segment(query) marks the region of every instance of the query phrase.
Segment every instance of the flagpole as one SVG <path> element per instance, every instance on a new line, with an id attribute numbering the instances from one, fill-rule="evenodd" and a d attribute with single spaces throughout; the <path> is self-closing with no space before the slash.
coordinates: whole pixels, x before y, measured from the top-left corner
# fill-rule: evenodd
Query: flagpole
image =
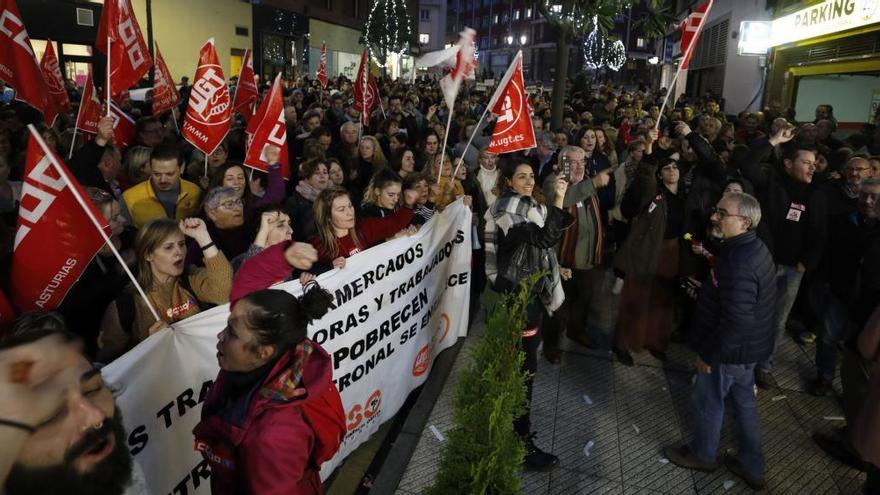
<path id="1" fill-rule="evenodd" d="M 28 124 L 28 128 L 31 134 L 31 138 L 36 139 L 44 154 L 54 166 L 56 170 L 88 217 L 123 268 L 125 272 L 142 298 L 147 307 L 156 321 L 163 321 L 157 311 L 117 250 L 88 205 L 75 186 L 70 177 L 68 177 L 63 167 L 56 161 L 54 153 L 48 146 L 32 124 Z"/>
<path id="2" fill-rule="evenodd" d="M 177 120 L 177 116 L 176 112 L 177 110 L 176 105 L 171 109 L 172 115 L 172 119 L 174 123 L 176 134 L 180 134 L 179 126 Z"/>
<path id="3" fill-rule="evenodd" d="M 670 95 L 675 89 L 679 76 L 683 69 L 684 63 L 689 61 L 699 39 L 699 37 L 707 20 L 713 4 L 714 0 L 710 0 L 707 8 L 700 20 L 700 22 L 687 50 L 669 88 L 667 89 L 667 93 L 661 106 L 659 115 L 656 123 L 655 124 L 655 130 L 658 129 L 664 114 L 663 113 L 668 102 Z M 688 23 L 687 18 L 685 23 Z"/>
<path id="4" fill-rule="evenodd" d="M 440 163 L 438 167 L 438 177 L 437 179 L 439 184 L 442 172 L 443 163 L 444 163 L 445 152 L 451 125 L 452 117 L 453 113 L 450 107 L 449 115 L 447 121 L 446 129 L 444 135 L 443 144 L 441 150 L 441 156 Z M 454 174 L 453 177 L 454 180 Z"/>
<path id="5" fill-rule="evenodd" d="M 81 113 L 83 104 L 83 100 L 85 96 L 85 91 L 84 89 L 80 105 L 78 109 L 77 115 L 74 127 L 73 135 L 69 152 L 68 160 L 71 160 L 74 149 L 77 132 L 77 128 L 76 124 L 77 124 Z"/>
<path id="6" fill-rule="evenodd" d="M 479 130 L 480 125 L 487 114 L 489 110 L 488 104 L 482 115 L 478 121 L 475 127 L 474 131 L 471 135 L 465 147 L 463 152 L 462 159 L 456 166 L 453 172 L 452 178 L 456 177 L 458 169 L 463 161 L 470 146 L 475 136 Z"/>
<path id="7" fill-rule="evenodd" d="M 204 165 L 204 176 L 207 177 L 208 177 L 208 154 L 206 153 L 204 153 L 205 158 Z"/>
<path id="8" fill-rule="evenodd" d="M 107 111 L 106 116 L 110 117 L 111 109 L 110 111 L 111 91 L 111 85 L 110 87 L 111 79 L 111 37 L 108 33 L 107 40 L 107 47 L 106 88 L 106 93 Z"/>

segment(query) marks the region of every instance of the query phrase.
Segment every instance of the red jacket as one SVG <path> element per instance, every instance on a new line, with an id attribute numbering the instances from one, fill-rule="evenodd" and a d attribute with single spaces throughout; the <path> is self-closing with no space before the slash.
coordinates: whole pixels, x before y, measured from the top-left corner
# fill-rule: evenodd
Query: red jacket
<path id="1" fill-rule="evenodd" d="M 227 373 L 221 370 L 203 405 L 201 422 L 194 428 L 196 447 L 211 464 L 212 495 L 256 494 L 261 495 L 299 495 L 323 493 L 318 466 L 309 460 L 315 444 L 315 434 L 304 418 L 301 409 L 302 405 L 330 389 L 332 370 L 331 360 L 326 351 L 312 342 L 313 349 L 303 369 L 302 383 L 308 393 L 302 398 L 292 398 L 271 388 L 273 381 L 290 368 L 294 351 L 287 351 L 278 361 L 263 381 L 227 406 Z"/>
<path id="2" fill-rule="evenodd" d="M 393 215 L 386 217 L 378 217 L 362 218 L 358 220 L 356 230 L 360 238 L 363 249 L 372 247 L 382 242 L 407 227 L 410 223 L 414 215 L 414 209 L 401 207 Z M 337 257 L 342 257 L 346 258 L 360 251 L 351 236 L 351 234 L 341 238 L 337 238 L 337 246 L 338 254 L 334 257 L 330 255 L 324 247 L 320 237 L 313 237 L 308 241 L 318 250 L 319 262 L 330 263 Z"/>

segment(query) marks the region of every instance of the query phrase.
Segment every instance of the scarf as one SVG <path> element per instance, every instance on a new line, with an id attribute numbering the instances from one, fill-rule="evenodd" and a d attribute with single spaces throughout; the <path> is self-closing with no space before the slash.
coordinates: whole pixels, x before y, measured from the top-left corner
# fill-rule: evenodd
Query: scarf
<path id="1" fill-rule="evenodd" d="M 303 386 L 302 381 L 303 371 L 310 355 L 313 350 L 313 345 L 309 339 L 305 339 L 294 348 L 294 355 L 290 365 L 269 382 L 265 383 L 260 390 L 260 394 L 267 399 L 277 402 L 286 402 L 303 396 L 307 394 L 307 389 Z"/>
<path id="2" fill-rule="evenodd" d="M 574 217 L 575 221 L 573 225 L 564 231 L 560 241 L 559 254 L 559 262 L 566 267 L 576 268 L 575 260 L 578 237 L 578 230 L 580 222 L 578 207 L 579 204 L 583 204 L 583 208 L 587 208 L 586 216 L 592 217 L 593 226 L 594 248 L 592 255 L 592 260 L 588 260 L 589 264 L 596 266 L 601 265 L 603 261 L 604 249 L 604 230 L 599 201 L 597 195 L 593 194 L 590 198 L 577 204 L 573 205 L 569 209 L 569 213 Z"/>
<path id="3" fill-rule="evenodd" d="M 318 190 L 313 187 L 304 179 L 301 179 L 295 188 L 296 192 L 297 192 L 307 200 L 314 203 L 321 191 Z"/>
<path id="4" fill-rule="evenodd" d="M 544 228 L 548 213 L 547 208 L 532 199 L 509 192 L 502 195 L 486 213 L 485 242 L 486 264 L 486 273 L 489 280 L 495 285 L 499 272 L 497 254 L 500 228 L 502 236 L 507 234 L 513 227 L 520 224 L 533 223 Z M 564 300 L 564 293 L 562 289 L 558 263 L 554 248 L 540 248 L 522 243 L 511 256 L 516 258 L 522 249 L 528 249 L 538 256 L 532 258 L 537 266 L 517 266 L 516 262 L 509 263 L 516 266 L 502 267 L 504 271 L 502 277 L 514 284 L 519 284 L 521 279 L 515 275 L 546 271 L 550 273 L 539 281 L 535 288 L 549 315 L 559 308 Z"/>

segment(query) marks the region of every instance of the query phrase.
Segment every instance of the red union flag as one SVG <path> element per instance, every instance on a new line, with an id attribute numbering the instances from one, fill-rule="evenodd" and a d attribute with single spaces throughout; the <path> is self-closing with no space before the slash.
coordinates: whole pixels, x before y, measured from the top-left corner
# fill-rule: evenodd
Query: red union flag
<path id="1" fill-rule="evenodd" d="M 91 72 L 89 73 L 84 86 L 76 123 L 76 129 L 86 133 L 97 134 L 98 130 L 98 122 L 102 116 L 101 102 L 94 85 Z"/>
<path id="2" fill-rule="evenodd" d="M 245 165 L 261 171 L 268 171 L 268 165 L 265 151 L 268 146 L 276 146 L 280 148 L 280 155 L 279 160 L 283 177 L 289 180 L 290 176 L 290 166 L 287 143 L 286 122 L 284 115 L 284 106 L 279 73 L 274 80 L 270 93 L 263 101 L 258 110 L 257 114 L 248 127 L 248 150 L 244 161 Z"/>
<path id="3" fill-rule="evenodd" d="M 320 62 L 318 67 L 316 77 L 321 84 L 325 90 L 329 81 L 327 73 L 327 59 L 326 42 L 323 42 L 321 49 Z"/>
<path id="4" fill-rule="evenodd" d="M 159 50 L 158 42 L 156 43 L 155 50 L 154 77 L 152 109 L 154 115 L 159 115 L 175 107 L 180 101 L 179 94 L 172 77 Z"/>
<path id="5" fill-rule="evenodd" d="M 16 4 L 14 0 L 0 0 L 0 78 L 16 91 L 16 98 L 20 99 L 43 113 L 45 118 L 47 112 L 51 112 L 49 96 L 40 68 L 37 63 L 31 43 Z"/>
<path id="6" fill-rule="evenodd" d="M 54 152 L 47 146 L 33 126 L 29 126 L 30 136 L 27 151 L 21 200 L 14 243 L 10 298 L 22 312 L 41 310 L 49 311 L 58 307 L 70 289 L 105 242 L 89 217 L 90 213 L 109 235 L 109 229 L 103 216 L 90 202 L 85 202 L 88 213 L 78 200 L 87 196 Z"/>
<path id="7" fill-rule="evenodd" d="M 255 75 L 253 67 L 252 54 L 251 50 L 246 50 L 243 60 L 242 68 L 240 72 L 233 105 L 234 110 L 240 114 L 249 123 L 254 114 L 259 93 L 256 83 Z"/>
<path id="8" fill-rule="evenodd" d="M 500 82 L 488 105 L 491 112 L 497 117 L 493 134 L 488 148 L 489 152 L 497 154 L 512 152 L 536 147 L 536 139 L 530 116 L 529 107 L 522 74 L 522 52 L 520 51 Z"/>
<path id="9" fill-rule="evenodd" d="M 679 70 L 686 70 L 689 65 L 689 61 L 695 48 L 704 20 L 708 15 L 712 4 L 711 0 L 693 11 L 685 20 L 681 25 L 682 34 L 680 47 L 682 55 L 681 65 Z"/>
<path id="10" fill-rule="evenodd" d="M 111 94 L 115 97 L 136 84 L 148 71 L 152 63 L 147 44 L 143 37 L 129 0 L 105 0 L 101 16 L 95 47 L 103 53 L 108 54 L 108 37 L 110 44 L 110 84 Z"/>
<path id="11" fill-rule="evenodd" d="M 16 314 L 13 308 L 3 292 L 0 290 L 0 336 L 4 335 L 13 323 L 16 317 Z"/>
<path id="12" fill-rule="evenodd" d="M 206 154 L 211 154 L 222 141 L 230 129 L 232 114 L 232 107 L 228 87 L 217 56 L 213 39 L 209 39 L 201 48 L 199 63 L 192 86 L 182 131 L 183 137 L 196 148 Z"/>
<path id="13" fill-rule="evenodd" d="M 119 147 L 124 148 L 133 142 L 137 134 L 137 130 L 135 122 L 131 117 L 111 102 L 109 115 L 113 120 L 113 125 L 114 141 Z"/>
<path id="14" fill-rule="evenodd" d="M 44 117 L 47 125 L 51 126 L 58 112 L 69 112 L 71 109 L 71 104 L 59 66 L 59 62 L 55 53 L 52 41 L 49 39 L 41 61 L 40 66 L 47 87 L 52 115 L 46 114 Z"/>
<path id="15" fill-rule="evenodd" d="M 361 123 L 365 125 L 369 125 L 369 115 L 372 110 L 378 106 L 380 97 L 375 79 L 370 70 L 370 64 L 366 49 L 362 51 L 360 66 L 354 83 L 353 92 L 353 97 L 354 101 L 353 106 L 355 110 L 361 112 Z"/>

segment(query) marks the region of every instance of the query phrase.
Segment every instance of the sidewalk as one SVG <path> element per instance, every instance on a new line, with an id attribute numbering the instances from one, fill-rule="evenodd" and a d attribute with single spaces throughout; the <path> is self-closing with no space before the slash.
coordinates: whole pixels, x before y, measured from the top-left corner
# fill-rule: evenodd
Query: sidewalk
<path id="1" fill-rule="evenodd" d="M 533 428 L 538 432 L 537 444 L 560 457 L 559 467 L 550 473 L 524 473 L 523 492 L 527 494 L 624 493 L 666 494 L 753 493 L 745 484 L 724 468 L 710 474 L 688 471 L 663 462 L 662 447 L 690 438 L 692 418 L 690 403 L 691 381 L 690 365 L 696 356 L 682 345 L 672 345 L 666 366 L 646 353 L 635 356 L 637 366 L 629 368 L 611 359 L 606 351 L 590 351 L 563 338 L 563 364 L 553 366 L 541 357 L 534 390 L 532 417 Z M 767 469 L 768 489 L 763 493 L 860 494 L 864 475 L 827 457 L 809 438 L 813 430 L 829 431 L 843 423 L 836 419 L 844 414 L 834 399 L 813 397 L 805 392 L 808 378 L 814 373 L 814 347 L 803 348 L 785 336 L 779 347 L 775 375 L 781 391 L 759 391 L 758 399 Z M 428 421 L 396 493 L 400 495 L 416 495 L 432 483 L 439 465 L 441 442 L 429 427 L 433 426 L 442 434 L 452 428 L 452 398 L 460 369 L 468 364 L 473 343 L 486 330 L 482 314 L 469 335 Z M 723 433 L 722 450 L 735 448 L 735 428 L 728 413 Z M 584 452 L 589 441 L 593 443 L 588 456 Z"/>

